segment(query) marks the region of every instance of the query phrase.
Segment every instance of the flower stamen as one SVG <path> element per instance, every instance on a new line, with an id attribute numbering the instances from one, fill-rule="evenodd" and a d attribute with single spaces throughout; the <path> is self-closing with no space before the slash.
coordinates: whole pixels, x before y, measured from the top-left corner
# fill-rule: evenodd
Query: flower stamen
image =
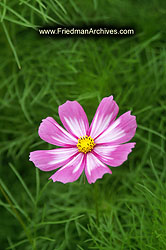
<path id="1" fill-rule="evenodd" d="M 88 138 L 87 134 L 86 136 L 80 137 L 80 139 L 78 139 L 78 143 L 77 145 L 79 152 L 82 152 L 86 154 L 87 152 L 91 152 L 94 147 L 96 144 L 94 142 L 93 137 L 92 139 L 90 135 Z"/>

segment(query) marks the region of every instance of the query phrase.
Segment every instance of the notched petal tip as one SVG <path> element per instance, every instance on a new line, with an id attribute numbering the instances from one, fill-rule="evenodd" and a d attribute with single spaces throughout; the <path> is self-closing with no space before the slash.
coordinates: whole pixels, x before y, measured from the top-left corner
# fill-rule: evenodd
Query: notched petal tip
<path id="1" fill-rule="evenodd" d="M 131 114 L 132 111 L 130 110 L 128 111 L 124 114 L 128 114 L 133 120 L 135 120 L 136 123 L 136 116 Z M 136 125 L 137 127 L 137 122 Z"/>
<path id="2" fill-rule="evenodd" d="M 53 180 L 51 181 L 55 182 L 52 177 L 53 176 L 49 177 L 48 181 L 49 180 Z"/>
<path id="3" fill-rule="evenodd" d="M 43 119 L 42 118 L 42 122 L 41 120 L 38 130 L 39 137 L 41 132 L 42 134 L 43 127 L 48 120 L 49 122 L 49 118 L 53 118 L 51 117 L 47 117 Z"/>
<path id="4" fill-rule="evenodd" d="M 34 152 L 30 152 L 29 157 L 29 161 L 33 162 L 35 165 L 35 159 L 34 161 L 35 157 L 35 152 L 37 151 L 32 151 Z"/>
<path id="5" fill-rule="evenodd" d="M 102 179 L 105 174 L 112 174 L 112 171 L 110 169 L 108 170 L 107 168 L 107 172 L 102 173 L 101 175 L 96 178 L 96 179 L 93 179 L 91 181 L 89 179 L 87 179 L 89 184 L 94 184 L 98 179 Z M 110 171 L 109 170 L 110 170 Z"/>
<path id="6" fill-rule="evenodd" d="M 42 123 L 54 121 L 54 118 L 52 117 L 47 117 L 43 119 L 42 120 L 40 123 L 39 128 L 40 130 L 40 127 L 44 124 Z"/>
<path id="7" fill-rule="evenodd" d="M 71 105 L 75 104 L 79 104 L 80 105 L 77 101 L 73 101 L 67 100 L 66 102 L 60 105 L 59 104 L 58 110 L 59 110 L 66 105 L 67 105 L 70 104 L 68 105 L 73 104 Z"/>
<path id="8" fill-rule="evenodd" d="M 113 95 L 106 97 L 102 98 L 104 99 L 108 99 L 113 100 Z"/>
<path id="9" fill-rule="evenodd" d="M 134 148 L 136 144 L 136 142 L 131 142 L 131 146 L 132 144 L 131 148 Z"/>
<path id="10" fill-rule="evenodd" d="M 55 183 L 55 182 L 59 182 L 65 184 L 73 182 L 74 181 L 67 181 L 69 180 L 64 181 L 66 180 L 61 180 L 60 178 L 60 180 L 52 177 L 52 176 L 48 179 L 51 180 Z"/>
<path id="11" fill-rule="evenodd" d="M 34 152 L 30 152 L 29 157 L 29 161 L 32 161 L 33 162 L 32 158 L 33 156 L 32 157 L 33 153 Z"/>
<path id="12" fill-rule="evenodd" d="M 131 116 L 131 117 L 136 119 L 136 116 L 130 113 L 132 112 L 134 112 L 130 110 L 126 112 L 122 115 L 126 114 L 130 116 Z"/>

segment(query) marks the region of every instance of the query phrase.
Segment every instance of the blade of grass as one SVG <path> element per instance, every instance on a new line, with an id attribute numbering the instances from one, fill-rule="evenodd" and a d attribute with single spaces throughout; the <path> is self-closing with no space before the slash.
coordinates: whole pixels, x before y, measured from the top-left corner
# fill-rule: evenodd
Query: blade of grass
<path id="1" fill-rule="evenodd" d="M 17 64 L 19 69 L 21 69 L 21 67 L 19 59 L 17 55 L 16 49 L 15 48 L 12 42 L 6 27 L 4 22 L 2 22 L 2 26 L 6 35 L 6 37 L 10 46 L 15 58 Z"/>
<path id="2" fill-rule="evenodd" d="M 5 190 L 6 193 L 11 201 L 14 205 L 13 205 L 15 208 L 16 209 L 23 215 L 24 215 L 27 220 L 31 221 L 31 220 L 27 214 L 19 205 L 10 192 L 6 186 L 0 178 L 0 185 L 2 186 L 3 190 Z"/>
<path id="3" fill-rule="evenodd" d="M 6 14 L 6 0 L 4 0 L 4 5 L 3 10 L 1 15 L 1 19 L 0 22 L 3 22 L 3 20 Z"/>
<path id="4" fill-rule="evenodd" d="M 15 174 L 19 180 L 26 192 L 29 197 L 33 203 L 34 205 L 35 203 L 35 201 L 27 186 L 24 181 L 20 175 L 17 171 L 12 164 L 13 163 L 9 163 L 9 167 L 10 166 L 12 170 Z"/>
<path id="5" fill-rule="evenodd" d="M 0 190 L 6 200 L 11 207 L 11 208 L 16 216 L 17 218 L 17 219 L 21 225 L 26 235 L 28 240 L 29 240 L 30 244 L 34 245 L 33 244 L 32 238 L 31 236 L 29 231 L 28 231 L 26 226 L 20 215 L 13 205 L 11 201 L 5 192 L 2 186 L 1 185 L 0 183 Z"/>
<path id="6" fill-rule="evenodd" d="M 21 20 L 22 20 L 22 24 L 25 24 L 26 27 L 30 27 L 35 29 L 36 26 L 27 21 L 27 20 L 14 10 L 8 6 L 1 2 L 0 1 L 0 5 L 13 14 Z M 5 20 L 6 16 L 4 16 L 4 18 Z M 10 20 L 13 22 L 13 19 Z"/>

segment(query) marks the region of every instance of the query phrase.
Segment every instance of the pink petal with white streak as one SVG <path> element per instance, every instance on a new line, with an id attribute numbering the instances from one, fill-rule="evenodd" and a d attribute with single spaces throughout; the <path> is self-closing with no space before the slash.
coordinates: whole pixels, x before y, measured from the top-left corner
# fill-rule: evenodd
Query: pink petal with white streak
<path id="1" fill-rule="evenodd" d="M 67 102 L 60 106 L 59 107 L 59 115 L 62 122 L 67 131 L 73 135 L 77 138 L 84 136 L 88 133 L 89 127 L 89 125 L 87 117 L 81 105 L 76 101 L 67 101 Z"/>
<path id="2" fill-rule="evenodd" d="M 79 178 L 84 168 L 85 164 L 85 162 L 84 157 L 85 157 L 83 153 L 79 153 L 78 155 L 74 157 L 71 161 L 58 170 L 55 174 L 54 174 L 48 179 L 52 179 L 54 182 L 57 181 L 64 183 L 73 182 Z"/>
<path id="3" fill-rule="evenodd" d="M 111 146 L 110 144 L 109 146 L 103 145 L 97 145 L 93 150 L 95 154 L 100 160 L 106 164 L 114 167 L 119 166 L 125 161 L 127 160 L 129 152 L 130 154 L 132 150 L 132 148 L 134 148 L 136 143 L 126 143 L 126 144 Z"/>
<path id="4" fill-rule="evenodd" d="M 113 101 L 113 96 L 109 96 L 111 97 L 107 97 L 103 98 L 98 107 L 95 115 L 92 122 L 90 127 L 90 131 L 89 135 L 94 139 L 99 135 L 106 129 L 110 126 L 110 125 L 115 119 L 117 115 L 119 110 L 118 106 L 114 100 Z"/>
<path id="5" fill-rule="evenodd" d="M 74 148 L 59 148 L 51 150 L 42 150 L 34 151 L 30 153 L 30 161 L 32 161 L 36 167 L 43 171 L 50 171 L 62 166 L 63 165 L 67 163 L 78 153 L 78 149 L 76 147 Z"/>
<path id="6" fill-rule="evenodd" d="M 42 120 L 42 122 L 39 127 L 39 131 L 38 132 L 40 137 L 45 141 L 51 144 L 59 146 L 75 146 L 77 143 L 77 139 L 60 126 L 52 117 L 47 117 L 47 118 Z"/>
<path id="7" fill-rule="evenodd" d="M 130 114 L 132 112 L 128 111 L 122 115 L 116 120 L 100 135 L 95 139 L 95 143 L 98 144 L 107 144 L 112 145 L 124 143 L 129 141 L 135 134 L 137 126 L 136 121 L 136 117 Z"/>
<path id="8" fill-rule="evenodd" d="M 111 170 L 103 163 L 94 155 L 92 153 L 88 153 L 86 156 L 85 172 L 87 179 L 90 184 L 95 182 L 97 179 L 102 178 L 102 176 L 106 173 L 112 174 Z"/>

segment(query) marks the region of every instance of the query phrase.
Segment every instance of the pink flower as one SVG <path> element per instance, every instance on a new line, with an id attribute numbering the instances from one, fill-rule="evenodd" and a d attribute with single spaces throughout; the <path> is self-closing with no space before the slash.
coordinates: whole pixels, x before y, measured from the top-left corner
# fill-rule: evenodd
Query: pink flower
<path id="1" fill-rule="evenodd" d="M 120 166 L 123 162 L 127 160 L 128 155 L 134 147 L 136 143 L 126 143 L 134 137 L 137 125 L 136 122 L 136 117 L 131 115 L 129 111 L 125 113 L 115 120 L 119 110 L 118 106 L 113 99 L 113 95 L 109 97 L 103 98 L 92 121 L 90 128 L 87 117 L 81 105 L 76 101 L 68 101 L 59 107 L 59 115 L 65 129 L 60 126 L 52 117 L 48 117 L 41 122 L 39 129 L 39 136 L 46 142 L 62 147 L 51 150 L 43 150 L 35 151 L 30 153 L 30 159 L 41 171 L 51 171 L 61 167 L 61 168 L 54 173 L 50 178 L 54 181 L 59 181 L 65 183 L 74 181 L 78 179 L 83 171 L 84 170 L 89 183 L 93 183 L 100 178 L 106 173 L 112 174 L 111 170 L 105 165 L 109 165 L 113 167 Z"/>

